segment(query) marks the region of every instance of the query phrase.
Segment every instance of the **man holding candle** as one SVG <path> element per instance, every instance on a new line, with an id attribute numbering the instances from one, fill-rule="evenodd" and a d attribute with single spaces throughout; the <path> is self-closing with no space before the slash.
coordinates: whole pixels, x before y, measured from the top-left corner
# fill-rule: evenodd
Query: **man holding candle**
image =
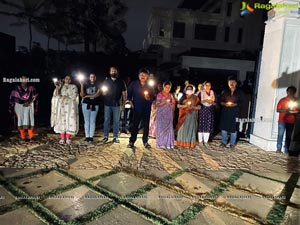
<path id="1" fill-rule="evenodd" d="M 292 134 L 295 122 L 295 113 L 298 108 L 299 110 L 299 107 L 296 102 L 295 94 L 297 90 L 295 86 L 289 86 L 286 91 L 287 92 L 287 96 L 279 100 L 279 101 L 277 105 L 277 112 L 279 113 L 278 126 L 277 148 L 276 154 L 277 153 L 281 153 L 284 132 L 286 132 L 286 136 L 284 150 L 285 148 L 285 153 L 288 153 L 289 148 Z"/>
<path id="2" fill-rule="evenodd" d="M 126 85 L 124 81 L 119 78 L 119 72 L 116 67 L 112 66 L 110 69 L 110 77 L 107 77 L 103 83 L 100 87 L 98 92 L 94 95 L 87 97 L 98 97 L 101 93 L 104 97 L 104 137 L 102 141 L 104 143 L 108 142 L 110 124 L 110 120 L 111 112 L 113 115 L 113 143 L 120 143 L 118 136 L 119 129 L 120 109 L 120 102 L 123 108 L 127 99 Z"/>
<path id="3" fill-rule="evenodd" d="M 149 72 L 146 68 L 139 69 L 139 80 L 134 81 L 129 85 L 128 90 L 128 100 L 132 101 L 133 105 L 133 120 L 131 132 L 131 136 L 129 140 L 129 143 L 127 147 L 132 148 L 134 147 L 134 144 L 137 139 L 138 129 L 140 122 L 142 122 L 143 128 L 143 138 L 142 136 L 143 143 L 146 148 L 152 148 L 148 143 L 149 125 L 151 106 L 153 100 L 154 94 L 153 88 L 149 87 L 147 81 L 149 76 Z"/>
<path id="4" fill-rule="evenodd" d="M 237 80 L 235 76 L 229 76 L 228 79 L 228 84 L 229 88 L 223 91 L 221 95 L 221 102 L 222 110 L 221 108 L 220 126 L 222 137 L 222 142 L 220 146 L 221 147 L 226 147 L 227 143 L 228 135 L 229 132 L 230 134 L 230 149 L 233 150 L 235 146 L 237 135 L 237 120 L 239 116 L 239 113 L 241 108 L 245 102 L 245 100 L 244 93 L 240 90 L 236 88 L 237 84 Z"/>

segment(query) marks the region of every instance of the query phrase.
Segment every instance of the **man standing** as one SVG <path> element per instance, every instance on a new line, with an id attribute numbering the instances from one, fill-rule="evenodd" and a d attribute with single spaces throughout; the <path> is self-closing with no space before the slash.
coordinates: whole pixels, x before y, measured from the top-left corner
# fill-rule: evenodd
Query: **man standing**
<path id="1" fill-rule="evenodd" d="M 110 77 L 107 77 L 100 87 L 97 93 L 93 95 L 86 97 L 98 97 L 101 93 L 104 97 L 104 137 L 102 142 L 107 144 L 109 135 L 111 112 L 113 115 L 113 143 L 119 143 L 118 135 L 119 129 L 120 109 L 120 105 L 124 106 L 127 99 L 127 95 L 125 82 L 119 78 L 119 72 L 116 67 L 112 66 L 110 69 Z"/>
<path id="2" fill-rule="evenodd" d="M 10 114 L 11 113 L 15 112 L 18 122 L 18 127 L 22 141 L 25 141 L 26 137 L 25 129 L 26 131 L 27 129 L 29 140 L 33 139 L 34 133 L 34 113 L 36 112 L 37 108 L 37 99 L 38 95 L 34 86 L 29 86 L 28 83 L 29 78 L 25 76 L 21 76 L 21 84 L 15 87 L 15 89 L 11 91 L 9 102 L 10 109 L 9 107 Z"/>
<path id="3" fill-rule="evenodd" d="M 89 83 L 85 85 L 83 84 L 83 80 L 80 80 L 80 95 L 83 99 L 82 100 L 82 110 L 84 118 L 85 138 L 86 136 L 85 141 L 88 142 L 93 142 L 93 140 L 96 124 L 96 119 L 99 109 L 99 99 L 97 98 L 89 98 L 84 96 L 88 95 L 92 95 L 98 92 L 99 85 L 96 84 L 96 75 L 92 72 L 89 77 Z"/>
<path id="4" fill-rule="evenodd" d="M 139 124 L 142 122 L 143 128 L 143 136 L 142 138 L 144 146 L 149 149 L 151 147 L 148 143 L 149 125 L 151 106 L 153 100 L 154 92 L 152 88 L 148 86 L 147 82 L 149 75 L 149 71 L 143 68 L 139 70 L 139 80 L 134 81 L 129 85 L 128 92 L 128 100 L 133 101 L 133 120 L 131 132 L 131 136 L 129 140 L 129 143 L 127 147 L 132 148 L 134 147 L 134 144 L 137 139 L 138 129 Z"/>
<path id="5" fill-rule="evenodd" d="M 228 83 L 229 89 L 224 90 L 221 95 L 221 104 L 222 108 L 221 111 L 220 126 L 222 137 L 222 142 L 220 146 L 221 147 L 226 147 L 227 143 L 228 133 L 230 133 L 230 149 L 233 150 L 235 146 L 237 135 L 237 122 L 239 115 L 240 110 L 243 106 L 245 97 L 242 91 L 236 88 L 237 84 L 237 80 L 234 76 L 230 76 L 229 78 L 228 76 Z"/>
<path id="6" fill-rule="evenodd" d="M 295 94 L 297 90 L 295 86 L 289 86 L 286 91 L 287 92 L 287 96 L 279 100 L 278 104 L 277 105 L 277 112 L 279 112 L 278 128 L 277 149 L 276 153 L 281 153 L 284 132 L 286 132 L 285 146 L 284 147 L 285 153 L 288 153 L 290 145 L 291 139 L 292 134 L 295 122 L 295 114 L 292 112 L 297 112 L 298 107 L 296 101 Z"/>

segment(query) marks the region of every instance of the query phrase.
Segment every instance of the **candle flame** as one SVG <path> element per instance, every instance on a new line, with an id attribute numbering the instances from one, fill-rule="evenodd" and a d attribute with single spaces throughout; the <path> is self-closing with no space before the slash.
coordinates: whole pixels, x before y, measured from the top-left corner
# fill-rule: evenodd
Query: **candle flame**
<path id="1" fill-rule="evenodd" d="M 108 91 L 108 87 L 104 85 L 103 85 L 101 89 L 103 92 L 107 92 Z"/>
<path id="2" fill-rule="evenodd" d="M 288 103 L 288 107 L 291 108 L 295 108 L 297 106 L 297 102 L 293 101 L 289 101 Z"/>

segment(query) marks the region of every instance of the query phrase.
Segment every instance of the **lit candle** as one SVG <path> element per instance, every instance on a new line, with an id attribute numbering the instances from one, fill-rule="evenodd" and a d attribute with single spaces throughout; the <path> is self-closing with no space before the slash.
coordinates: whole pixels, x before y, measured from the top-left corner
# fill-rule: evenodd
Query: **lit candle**
<path id="1" fill-rule="evenodd" d="M 155 81 L 152 79 L 151 78 L 148 82 L 148 85 L 152 87 L 155 85 Z"/>
<path id="2" fill-rule="evenodd" d="M 191 101 L 188 101 L 187 105 L 188 104 L 190 106 L 192 104 Z"/>
<path id="3" fill-rule="evenodd" d="M 59 80 L 56 78 L 54 78 L 52 79 L 54 83 L 55 83 Z"/>
<path id="4" fill-rule="evenodd" d="M 293 101 L 289 101 L 288 104 L 288 108 L 291 109 L 295 109 L 297 106 L 297 102 Z"/>
<path id="5" fill-rule="evenodd" d="M 145 96 L 149 94 L 149 92 L 148 91 L 144 91 L 144 94 Z"/>
<path id="6" fill-rule="evenodd" d="M 168 102 L 170 102 L 170 99 L 165 100 Z"/>
<path id="7" fill-rule="evenodd" d="M 233 102 L 230 102 L 230 101 L 226 103 L 228 106 L 232 106 L 233 104 Z"/>
<path id="8" fill-rule="evenodd" d="M 207 98 L 207 100 L 211 100 L 212 99 L 209 95 Z"/>
<path id="9" fill-rule="evenodd" d="M 108 91 L 108 87 L 104 85 L 101 87 L 102 92 L 104 92 L 104 93 Z"/>

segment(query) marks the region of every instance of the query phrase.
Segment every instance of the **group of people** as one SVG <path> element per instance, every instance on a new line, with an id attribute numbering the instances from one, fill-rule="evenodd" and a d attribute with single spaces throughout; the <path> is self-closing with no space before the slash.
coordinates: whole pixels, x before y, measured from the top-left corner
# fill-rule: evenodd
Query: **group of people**
<path id="1" fill-rule="evenodd" d="M 119 70 L 115 67 L 110 67 L 109 75 L 102 83 L 98 83 L 95 74 L 91 73 L 87 82 L 82 79 L 79 80 L 80 88 L 79 92 L 76 85 L 71 83 L 71 76 L 67 76 L 61 81 L 54 81 L 55 88 L 51 103 L 51 125 L 56 133 L 60 134 L 59 144 L 71 144 L 71 137 L 77 134 L 79 129 L 79 95 L 82 99 L 81 106 L 84 119 L 85 142 L 93 142 L 96 125 L 96 120 L 100 105 L 99 96 L 103 96 L 104 108 L 103 144 L 109 142 L 109 137 L 111 114 L 113 121 L 113 143 L 119 143 L 120 116 L 125 120 L 125 131 L 129 130 L 129 113 L 132 113 L 132 119 L 130 123 L 130 137 L 127 147 L 133 148 L 141 125 L 143 129 L 142 141 L 145 148 L 152 148 L 148 142 L 149 136 L 156 136 L 156 147 L 166 149 L 172 149 L 175 145 L 184 148 L 194 148 L 199 142 L 206 146 L 213 132 L 214 124 L 214 107 L 216 103 L 216 97 L 209 81 L 198 85 L 198 91 L 196 92 L 195 86 L 186 81 L 184 91 L 180 92 L 181 86 L 176 87 L 175 93 L 171 93 L 172 85 L 171 81 L 165 81 L 158 90 L 154 88 L 153 83 L 154 78 L 150 76 L 150 72 L 146 68 L 139 69 L 138 80 L 131 82 L 127 88 L 126 84 L 119 76 Z M 239 113 L 245 102 L 245 98 L 243 92 L 237 88 L 237 78 L 231 75 L 228 79 L 228 88 L 223 91 L 220 96 L 221 114 L 219 127 L 221 131 L 222 139 L 220 147 L 226 147 L 229 141 L 229 149 L 234 149 L 237 137 L 237 120 Z M 25 129 L 27 130 L 29 139 L 33 139 L 34 113 L 38 94 L 33 86 L 29 86 L 26 82 L 22 82 L 12 92 L 10 98 L 10 110 L 16 113 L 18 120 L 18 126 L 22 140 L 26 139 Z M 279 123 L 279 130 L 277 147 L 280 151 L 284 129 L 288 130 L 286 144 L 288 148 L 290 127 L 288 123 L 293 123 L 292 119 L 283 112 L 285 103 L 280 102 L 276 110 L 281 113 Z M 288 87 L 289 98 L 293 98 L 296 91 L 294 87 Z M 286 123 L 282 124 L 285 120 L 290 120 Z M 177 125 L 174 133 L 174 124 Z"/>

